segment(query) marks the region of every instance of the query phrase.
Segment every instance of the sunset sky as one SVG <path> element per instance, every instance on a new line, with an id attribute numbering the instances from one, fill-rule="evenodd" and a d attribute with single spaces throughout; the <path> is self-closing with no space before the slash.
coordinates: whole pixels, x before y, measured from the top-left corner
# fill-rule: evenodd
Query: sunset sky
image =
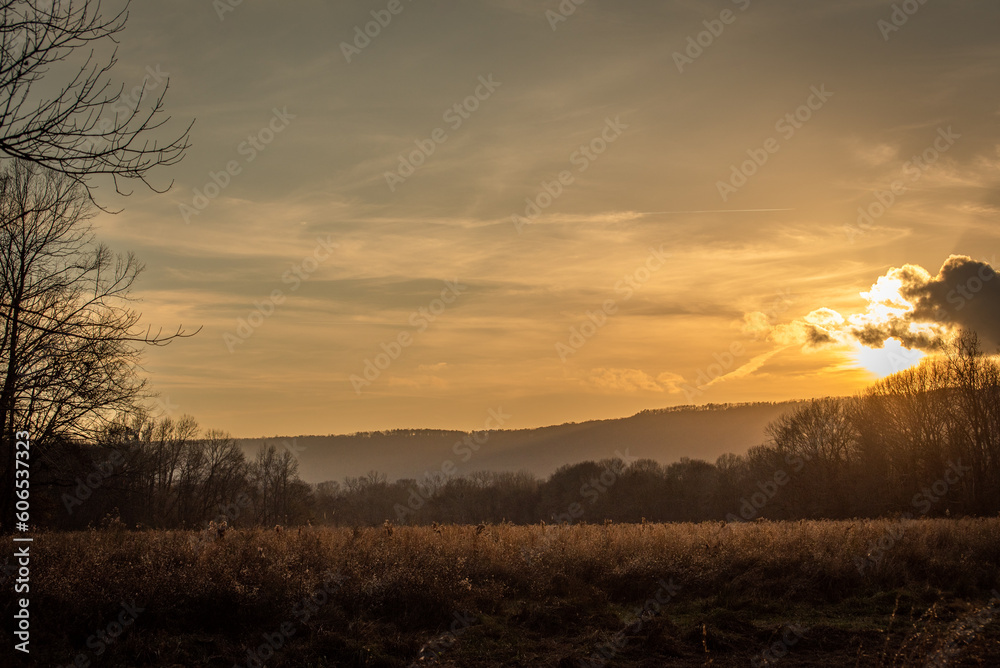
<path id="1" fill-rule="evenodd" d="M 136 289 L 146 322 L 166 330 L 203 327 L 198 336 L 147 352 L 145 366 L 163 410 L 242 436 L 321 434 L 402 427 L 482 428 L 490 409 L 502 408 L 512 428 L 621 416 L 677 404 L 791 399 L 852 393 L 920 356 L 891 341 L 892 355 L 863 346 L 905 320 L 911 347 L 958 322 L 992 326 L 1000 285 L 983 266 L 997 266 L 1000 165 L 1000 4 L 963 1 L 896 4 L 866 0 L 832 2 L 682 1 L 375 0 L 363 2 L 134 2 L 113 76 L 128 89 L 170 74 L 166 106 L 177 130 L 196 118 L 185 161 L 154 174 L 154 185 L 175 184 L 162 196 L 140 188 L 123 200 L 102 187 L 97 201 L 124 212 L 96 217 L 98 236 L 117 250 L 135 252 L 148 266 Z M 982 283 L 957 305 L 955 280 L 966 286 L 978 273 Z M 900 287 L 913 298 L 892 311 Z M 955 309 L 930 315 L 931 301 Z"/>

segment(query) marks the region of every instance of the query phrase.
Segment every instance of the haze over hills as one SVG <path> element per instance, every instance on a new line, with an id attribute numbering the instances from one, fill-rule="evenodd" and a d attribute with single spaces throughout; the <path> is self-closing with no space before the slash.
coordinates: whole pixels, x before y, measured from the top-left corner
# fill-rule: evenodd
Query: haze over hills
<path id="1" fill-rule="evenodd" d="M 765 425 L 803 402 L 714 404 L 643 411 L 630 417 L 573 423 L 531 429 L 497 430 L 477 434 L 480 446 L 465 432 L 454 430 L 411 429 L 341 435 L 240 439 L 245 450 L 251 458 L 262 444 L 273 443 L 298 455 L 300 477 L 311 484 L 365 474 L 373 470 L 387 475 L 389 480 L 424 477 L 427 473 L 452 472 L 458 476 L 478 471 L 507 471 L 526 470 L 540 477 L 547 477 L 562 465 L 614 457 L 618 452 L 668 463 L 687 457 L 714 461 L 721 453 L 741 453 L 763 441 Z"/>

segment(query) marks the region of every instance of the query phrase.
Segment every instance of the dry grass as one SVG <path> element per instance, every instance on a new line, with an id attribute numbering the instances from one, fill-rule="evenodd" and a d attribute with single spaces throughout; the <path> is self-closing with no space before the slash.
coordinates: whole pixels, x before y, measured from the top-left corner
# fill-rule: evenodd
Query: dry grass
<path id="1" fill-rule="evenodd" d="M 229 531 L 220 540 L 215 533 L 115 530 L 37 535 L 32 552 L 32 604 L 35 650 L 45 665 L 67 665 L 81 652 L 100 665 L 246 665 L 246 651 L 289 622 L 294 633 L 266 666 L 408 665 L 423 655 L 426 664 L 437 647 L 442 665 L 577 665 L 608 642 L 621 638 L 608 665 L 742 665 L 777 641 L 789 623 L 810 629 L 788 651 L 787 665 L 923 665 L 931 654 L 953 646 L 956 661 L 989 660 L 1000 646 L 992 616 L 977 629 L 972 613 L 986 605 L 992 589 L 1000 589 L 1000 519 L 770 523 L 643 525 L 381 527 L 370 529 L 304 529 Z M 87 638 L 112 621 L 125 601 L 146 610 L 100 657 L 88 648 Z M 678 588 L 661 613 L 629 628 L 635 610 L 655 594 L 664 582 Z M 329 599 L 302 620 L 302 600 L 317 592 L 326 578 Z M 871 552 L 870 547 L 888 534 L 899 536 L 887 550 Z M 457 615 L 471 621 L 446 635 Z M 875 558 L 860 572 L 857 564 L 871 553 Z M 344 576 L 341 584 L 331 586 L 330 573 Z M 13 614 L 9 598 L 3 614 Z"/>

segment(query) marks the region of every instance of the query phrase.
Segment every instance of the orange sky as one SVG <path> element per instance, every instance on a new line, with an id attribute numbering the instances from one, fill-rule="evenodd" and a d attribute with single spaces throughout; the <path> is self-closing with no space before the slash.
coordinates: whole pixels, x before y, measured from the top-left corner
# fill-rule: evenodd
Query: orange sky
<path id="1" fill-rule="evenodd" d="M 115 73 L 127 88 L 169 72 L 168 109 L 177 123 L 196 117 L 192 149 L 184 162 L 157 175 L 175 186 L 164 196 L 142 191 L 120 201 L 106 191 L 103 202 L 125 212 L 97 218 L 99 236 L 118 250 L 134 250 L 149 267 L 137 287 L 146 321 L 158 327 L 203 327 L 198 336 L 147 353 L 145 366 L 166 410 L 242 436 L 335 433 L 401 427 L 481 428 L 490 408 L 502 407 L 514 428 L 631 414 L 641 409 L 688 403 L 770 400 L 851 393 L 867 384 L 882 361 L 847 341 L 813 350 L 775 333 L 824 307 L 848 317 L 866 312 L 864 293 L 891 268 L 915 263 L 934 275 L 951 253 L 996 263 L 1000 108 L 995 28 L 1000 8 L 992 3 L 927 3 L 892 30 L 892 2 L 589 2 L 556 19 L 559 3 L 512 0 L 402 2 L 399 14 L 378 14 L 389 3 L 243 3 L 220 17 L 211 3 L 134 4 Z M 367 43 L 355 31 L 380 18 L 385 23 Z"/>

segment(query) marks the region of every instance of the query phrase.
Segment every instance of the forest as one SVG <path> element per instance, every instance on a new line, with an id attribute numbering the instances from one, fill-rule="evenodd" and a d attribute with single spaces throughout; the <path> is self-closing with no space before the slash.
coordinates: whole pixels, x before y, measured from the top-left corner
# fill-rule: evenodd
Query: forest
<path id="1" fill-rule="evenodd" d="M 379 472 L 311 485 L 300 480 L 294 451 L 269 442 L 248 458 L 236 439 L 217 431 L 201 432 L 193 417 L 157 419 L 142 414 L 110 424 L 92 444 L 68 440 L 48 449 L 35 475 L 45 493 L 35 497 L 36 513 L 44 512 L 53 528 L 81 528 L 114 518 L 131 527 L 203 528 L 210 522 L 236 527 L 312 524 L 347 526 L 508 523 L 681 522 L 867 518 L 887 516 L 919 517 L 986 516 L 1000 512 L 1000 363 L 982 352 L 975 334 L 965 334 L 943 354 L 881 380 L 854 397 L 821 398 L 806 402 L 768 425 L 766 441 L 741 454 L 726 454 L 711 462 L 688 458 L 668 464 L 631 456 L 628 442 L 607 444 L 620 455 L 610 459 L 567 464 L 545 480 L 526 472 L 479 472 L 449 477 L 439 470 L 422 479 L 389 480 Z"/>

